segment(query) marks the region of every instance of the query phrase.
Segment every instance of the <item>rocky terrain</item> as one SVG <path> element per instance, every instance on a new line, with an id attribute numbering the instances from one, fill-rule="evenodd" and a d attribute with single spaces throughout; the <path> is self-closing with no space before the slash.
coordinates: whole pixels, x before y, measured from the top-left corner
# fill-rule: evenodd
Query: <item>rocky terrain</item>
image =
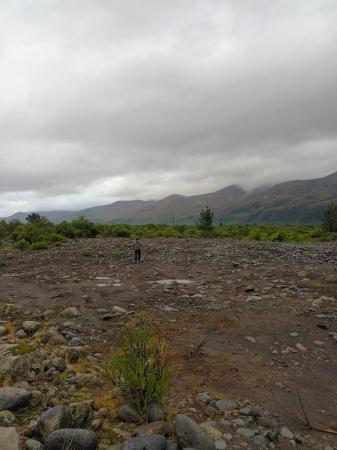
<path id="1" fill-rule="evenodd" d="M 133 450 L 180 449 L 262 449 L 266 448 L 331 450 L 337 448 L 337 383 L 337 245 L 327 244 L 309 245 L 216 240 L 154 239 L 144 241 L 144 261 L 134 265 L 129 241 L 121 239 L 87 239 L 36 252 L 22 252 L 2 247 L 0 253 L 0 450 L 115 449 Z M 104 365 L 118 345 L 118 333 L 125 321 L 143 311 L 168 343 L 170 352 L 171 384 L 170 393 L 161 405 L 152 404 L 148 412 L 148 423 L 141 423 L 137 412 L 106 375 Z M 313 429 L 304 425 L 306 412 Z"/>

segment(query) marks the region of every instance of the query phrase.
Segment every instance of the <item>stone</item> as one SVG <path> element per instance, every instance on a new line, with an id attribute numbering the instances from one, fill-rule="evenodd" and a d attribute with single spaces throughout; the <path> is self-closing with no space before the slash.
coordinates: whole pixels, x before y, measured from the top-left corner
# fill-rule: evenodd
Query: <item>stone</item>
<path id="1" fill-rule="evenodd" d="M 4 326 L 0 326 L 0 337 L 2 337 L 6 335 L 7 331 L 5 327 Z"/>
<path id="2" fill-rule="evenodd" d="M 251 406 L 247 406 L 245 407 L 240 409 L 239 411 L 240 415 L 245 416 L 249 416 L 253 415 L 253 408 Z"/>
<path id="3" fill-rule="evenodd" d="M 294 438 L 294 434 L 286 427 L 282 427 L 280 431 L 281 436 L 283 436 L 285 438 L 292 440 Z"/>
<path id="4" fill-rule="evenodd" d="M 221 411 L 238 409 L 238 407 L 237 403 L 236 403 L 231 400 L 226 399 L 222 399 L 217 401 L 216 401 L 215 405 L 217 409 Z"/>
<path id="5" fill-rule="evenodd" d="M 130 403 L 128 403 L 119 408 L 119 410 L 118 414 L 121 419 L 126 422 L 132 422 L 137 423 L 141 421 L 141 417 L 136 407 L 134 406 Z"/>
<path id="6" fill-rule="evenodd" d="M 51 328 L 45 332 L 43 337 L 42 338 L 42 343 L 45 344 L 49 343 L 53 345 L 64 345 L 68 342 L 67 341 L 63 335 L 55 328 Z"/>
<path id="7" fill-rule="evenodd" d="M 31 336 L 36 333 L 41 326 L 42 325 L 38 322 L 34 321 L 24 321 L 22 325 L 22 329 L 26 332 L 28 336 Z"/>
<path id="8" fill-rule="evenodd" d="M 97 450 L 98 444 L 98 439 L 96 433 L 90 430 L 69 428 L 67 429 L 61 429 L 54 431 L 49 435 L 45 441 L 44 450 L 63 450 L 67 448 L 71 448 L 73 450 Z"/>
<path id="9" fill-rule="evenodd" d="M 220 439 L 215 441 L 215 448 L 218 450 L 226 450 L 227 448 L 227 444 L 225 440 L 224 439 Z"/>
<path id="10" fill-rule="evenodd" d="M 121 314 L 126 314 L 127 312 L 127 310 L 121 307 L 117 306 L 113 306 L 112 311 L 114 312 L 112 313 Z"/>
<path id="11" fill-rule="evenodd" d="M 133 432 L 133 436 L 140 437 L 148 436 L 153 435 L 161 435 L 166 437 L 170 436 L 172 432 L 171 428 L 167 422 L 163 421 L 155 421 L 157 422 L 152 422 L 147 424 L 136 427 Z"/>
<path id="12" fill-rule="evenodd" d="M 42 438 L 46 438 L 49 434 L 58 429 L 72 426 L 73 420 L 72 413 L 71 409 L 67 406 L 56 406 L 48 410 L 43 413 L 38 421 L 36 428 L 36 432 L 37 436 L 41 436 Z"/>
<path id="13" fill-rule="evenodd" d="M 61 315 L 64 317 L 71 318 L 75 318 L 81 316 L 81 314 L 79 310 L 75 307 L 69 307 L 62 311 Z"/>
<path id="14" fill-rule="evenodd" d="M 122 450 L 167 450 L 167 443 L 166 439 L 162 436 L 152 435 L 154 436 L 139 437 L 135 437 L 128 440 L 122 444 L 121 449 Z"/>
<path id="15" fill-rule="evenodd" d="M 66 364 L 64 359 L 60 357 L 56 357 L 52 359 L 51 362 L 54 368 L 59 372 L 64 372 L 66 369 Z"/>
<path id="16" fill-rule="evenodd" d="M 198 395 L 198 399 L 203 403 L 207 405 L 212 401 L 212 397 L 206 392 L 204 393 L 199 393 Z"/>
<path id="17" fill-rule="evenodd" d="M 268 442 L 266 438 L 262 436 L 258 435 L 257 434 L 254 438 L 254 443 L 258 445 L 259 447 L 263 449 L 267 449 L 268 447 Z"/>
<path id="18" fill-rule="evenodd" d="M 19 436 L 15 428 L 13 427 L 10 427 L 6 428 L 0 428 L 0 449 L 3 450 L 20 450 Z"/>
<path id="19" fill-rule="evenodd" d="M 183 414 L 178 414 L 175 418 L 175 430 L 179 446 L 182 448 L 187 447 L 192 447 L 198 450 L 215 450 L 215 446 L 214 442 L 210 436 L 195 422 L 190 418 Z"/>
<path id="20" fill-rule="evenodd" d="M 247 439 L 253 438 L 254 437 L 256 433 L 255 430 L 253 430 L 245 428 L 238 428 L 237 433 L 240 437 Z"/>
<path id="21" fill-rule="evenodd" d="M 95 311 L 99 314 L 104 314 L 108 313 L 108 310 L 104 308 L 100 308 Z"/>
<path id="22" fill-rule="evenodd" d="M 249 342 L 254 343 L 256 343 L 256 339 L 254 337 L 250 336 L 246 336 L 245 339 L 246 340 Z"/>
<path id="23" fill-rule="evenodd" d="M 222 432 L 216 428 L 214 422 L 204 422 L 200 424 L 200 427 L 205 430 L 208 435 L 214 440 L 218 440 L 222 438 Z"/>
<path id="24" fill-rule="evenodd" d="M 151 402 L 148 406 L 147 411 L 148 422 L 152 422 L 164 420 L 165 416 L 164 412 L 160 406 L 156 403 L 155 402 Z"/>
<path id="25" fill-rule="evenodd" d="M 43 450 L 43 445 L 38 441 L 34 439 L 28 439 L 25 444 L 27 449 L 28 450 Z"/>
<path id="26" fill-rule="evenodd" d="M 74 336 L 71 340 L 70 345 L 74 347 L 79 347 L 84 345 L 84 343 L 81 338 Z"/>
<path id="27" fill-rule="evenodd" d="M 13 411 L 27 407 L 32 397 L 32 393 L 24 389 L 12 387 L 5 387 L 0 389 L 0 411 L 8 410 Z"/>
<path id="28" fill-rule="evenodd" d="M 296 343 L 295 347 L 300 351 L 305 352 L 308 350 L 300 343 Z"/>
<path id="29" fill-rule="evenodd" d="M 15 333 L 15 336 L 20 339 L 23 339 L 27 337 L 27 333 L 23 330 L 21 329 L 19 330 Z"/>

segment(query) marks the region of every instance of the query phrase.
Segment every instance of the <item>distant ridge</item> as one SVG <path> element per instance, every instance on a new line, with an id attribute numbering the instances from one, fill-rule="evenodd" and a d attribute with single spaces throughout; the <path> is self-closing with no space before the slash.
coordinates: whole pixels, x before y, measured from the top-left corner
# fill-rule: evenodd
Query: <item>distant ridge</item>
<path id="1" fill-rule="evenodd" d="M 181 224 L 186 223 L 195 223 L 199 215 L 200 210 L 207 205 L 215 211 L 215 219 L 224 223 L 273 223 L 277 224 L 292 223 L 318 223 L 321 219 L 324 208 L 331 202 L 337 203 L 337 172 L 328 176 L 316 179 L 288 181 L 271 187 L 259 188 L 249 194 L 237 185 L 232 185 L 212 193 L 189 196 L 174 194 L 160 200 L 145 201 L 139 200 L 119 201 L 106 205 L 93 207 L 77 211 L 38 211 L 53 222 L 58 223 L 64 220 L 72 220 L 81 215 L 96 223 L 121 223 L 132 224 L 155 223 Z M 24 222 L 27 213 L 21 212 L 4 219 L 9 220 L 18 219 Z"/>

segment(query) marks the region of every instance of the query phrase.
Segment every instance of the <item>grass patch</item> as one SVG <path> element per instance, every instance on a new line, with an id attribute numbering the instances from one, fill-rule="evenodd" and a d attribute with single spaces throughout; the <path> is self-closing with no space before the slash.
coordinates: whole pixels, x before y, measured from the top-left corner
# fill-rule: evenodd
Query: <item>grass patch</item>
<path id="1" fill-rule="evenodd" d="M 83 249 L 82 248 L 81 254 L 86 257 L 88 257 L 92 256 L 92 252 L 93 253 L 91 249 L 87 248 Z"/>
<path id="2" fill-rule="evenodd" d="M 10 348 L 10 352 L 13 356 L 17 356 L 26 354 L 31 352 L 34 351 L 34 347 L 30 344 L 26 342 L 21 342 L 21 343 L 11 349 Z"/>
<path id="3" fill-rule="evenodd" d="M 0 267 L 7 267 L 8 266 L 7 262 L 2 259 L 0 259 Z"/>

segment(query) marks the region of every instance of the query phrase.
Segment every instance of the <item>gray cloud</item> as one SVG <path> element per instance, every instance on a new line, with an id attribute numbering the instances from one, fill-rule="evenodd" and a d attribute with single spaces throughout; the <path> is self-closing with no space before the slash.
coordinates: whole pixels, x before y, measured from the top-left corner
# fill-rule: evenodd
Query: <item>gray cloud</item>
<path id="1" fill-rule="evenodd" d="M 247 188 L 291 179 L 322 176 L 337 170 L 337 59 L 337 6 L 334 0 L 291 1 L 243 0 L 164 0 L 160 1 L 102 0 L 98 2 L 83 0 L 47 0 L 43 2 L 5 0 L 0 7 L 0 216 L 23 209 L 78 208 L 125 198 L 157 198 L 173 192 L 191 194 L 220 188 L 235 182 Z"/>

